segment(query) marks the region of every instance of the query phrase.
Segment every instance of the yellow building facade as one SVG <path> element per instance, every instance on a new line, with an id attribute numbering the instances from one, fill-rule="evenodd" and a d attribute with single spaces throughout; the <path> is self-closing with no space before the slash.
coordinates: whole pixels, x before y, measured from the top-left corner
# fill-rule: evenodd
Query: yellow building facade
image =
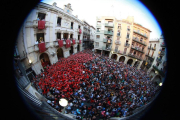
<path id="1" fill-rule="evenodd" d="M 103 16 L 105 17 L 99 17 L 97 20 L 97 24 L 96 28 L 97 30 L 96 34 L 95 47 L 96 52 L 106 56 L 107 55 L 111 58 L 116 60 L 117 61 L 123 62 L 130 65 L 138 68 L 139 69 L 142 63 L 145 58 L 145 54 L 148 48 L 150 33 L 151 31 L 148 29 L 139 24 L 135 23 L 134 22 L 134 17 L 130 16 L 127 17 L 127 19 L 118 20 L 114 17 L 107 17 Z M 110 39 L 110 43 L 108 43 L 109 38 Z M 110 34 L 107 35 L 106 32 Z"/>

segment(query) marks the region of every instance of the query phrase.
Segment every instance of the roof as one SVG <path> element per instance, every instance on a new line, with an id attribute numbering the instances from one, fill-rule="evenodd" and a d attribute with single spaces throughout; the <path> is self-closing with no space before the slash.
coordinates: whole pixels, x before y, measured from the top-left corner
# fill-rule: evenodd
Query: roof
<path id="1" fill-rule="evenodd" d="M 140 27 L 141 27 L 149 31 L 149 32 L 153 32 L 151 31 L 147 28 L 143 27 L 141 24 L 135 23 L 133 24 Z"/>

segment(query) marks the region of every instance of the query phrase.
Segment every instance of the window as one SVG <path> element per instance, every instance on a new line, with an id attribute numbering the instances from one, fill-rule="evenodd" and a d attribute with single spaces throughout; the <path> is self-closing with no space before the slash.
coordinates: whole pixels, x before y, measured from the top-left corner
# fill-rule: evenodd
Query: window
<path id="1" fill-rule="evenodd" d="M 97 24 L 100 25 L 101 23 L 101 21 L 97 21 Z"/>
<path id="2" fill-rule="evenodd" d="M 118 30 L 117 35 L 118 36 L 120 36 L 120 32 Z"/>
<path id="3" fill-rule="evenodd" d="M 124 54 L 126 54 L 127 48 L 124 48 Z"/>
<path id="4" fill-rule="evenodd" d="M 99 47 L 99 42 L 95 42 L 95 46 L 98 47 Z"/>
<path id="5" fill-rule="evenodd" d="M 45 15 L 47 14 L 42 13 L 38 13 L 38 17 L 41 21 L 42 20 L 44 19 L 45 21 Z"/>
<path id="6" fill-rule="evenodd" d="M 100 28 L 97 28 L 97 32 L 100 32 Z"/>
<path id="7" fill-rule="evenodd" d="M 151 57 L 153 57 L 154 52 L 153 50 Z"/>
<path id="8" fill-rule="evenodd" d="M 44 33 L 37 33 L 37 39 L 38 43 L 44 42 Z"/>
<path id="9" fill-rule="evenodd" d="M 127 33 L 127 38 L 129 38 L 129 33 Z"/>
<path id="10" fill-rule="evenodd" d="M 81 26 L 79 24 L 78 28 L 81 29 Z"/>
<path id="11" fill-rule="evenodd" d="M 96 39 L 100 39 L 100 35 L 96 35 Z"/>
<path id="12" fill-rule="evenodd" d="M 61 33 L 57 33 L 57 39 L 61 39 Z"/>
<path id="13" fill-rule="evenodd" d="M 57 20 L 57 25 L 60 26 L 61 26 L 61 18 L 59 16 Z"/>
<path id="14" fill-rule="evenodd" d="M 150 43 L 150 49 L 151 47 L 152 43 L 151 45 Z"/>
<path id="15" fill-rule="evenodd" d="M 140 41 L 141 43 L 143 40 L 143 38 L 141 38 Z"/>
<path id="16" fill-rule="evenodd" d="M 128 25 L 127 27 L 127 31 L 130 31 L 130 27 Z"/>
<path id="17" fill-rule="evenodd" d="M 73 22 L 71 22 L 71 29 L 73 29 Z"/>

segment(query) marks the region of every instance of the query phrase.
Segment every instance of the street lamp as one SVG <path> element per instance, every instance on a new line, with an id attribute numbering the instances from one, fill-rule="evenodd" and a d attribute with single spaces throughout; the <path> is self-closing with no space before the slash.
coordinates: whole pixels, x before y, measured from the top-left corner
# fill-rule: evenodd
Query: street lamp
<path id="1" fill-rule="evenodd" d="M 162 82 L 158 84 L 160 85 L 158 86 L 162 86 Z"/>
<path id="2" fill-rule="evenodd" d="M 69 102 L 65 99 L 63 98 L 59 100 L 59 104 L 64 107 L 63 112 L 62 110 L 63 115 L 65 113 L 65 109 L 68 103 Z"/>
<path id="3" fill-rule="evenodd" d="M 155 71 L 156 74 L 158 74 L 158 71 Z"/>
<path id="4" fill-rule="evenodd" d="M 29 65 L 32 65 L 32 61 L 30 59 L 29 61 Z"/>

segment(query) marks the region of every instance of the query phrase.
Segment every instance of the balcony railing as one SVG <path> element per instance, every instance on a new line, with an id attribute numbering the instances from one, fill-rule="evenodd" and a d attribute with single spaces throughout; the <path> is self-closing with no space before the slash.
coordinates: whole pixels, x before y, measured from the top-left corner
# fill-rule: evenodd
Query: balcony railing
<path id="1" fill-rule="evenodd" d="M 156 50 L 156 48 L 154 47 L 151 48 L 152 50 Z"/>
<path id="2" fill-rule="evenodd" d="M 138 31 L 134 30 L 133 29 L 134 33 L 136 33 L 146 38 L 148 38 L 146 34 L 141 33 Z"/>
<path id="3" fill-rule="evenodd" d="M 132 57 L 139 60 L 142 60 L 142 57 L 135 55 L 131 53 L 128 53 L 128 56 Z"/>
<path id="4" fill-rule="evenodd" d="M 121 43 L 121 41 L 117 40 L 116 39 L 115 44 L 120 45 Z"/>
<path id="5" fill-rule="evenodd" d="M 126 39 L 129 40 L 131 40 L 129 39 L 131 38 L 126 36 Z"/>
<path id="6" fill-rule="evenodd" d="M 161 51 L 160 54 L 162 56 L 166 55 L 165 54 L 165 51 Z"/>
<path id="7" fill-rule="evenodd" d="M 97 24 L 96 27 L 96 28 L 100 28 L 101 26 L 101 24 Z"/>
<path id="8" fill-rule="evenodd" d="M 165 75 L 165 74 L 162 70 L 158 69 L 158 67 L 154 65 L 153 64 L 153 68 L 157 71 L 158 71 L 159 74 L 164 77 Z"/>
<path id="9" fill-rule="evenodd" d="M 147 54 L 145 55 L 149 57 L 149 60 L 154 61 L 155 57 L 153 56 L 151 56 Z"/>
<path id="10" fill-rule="evenodd" d="M 148 45 L 148 49 L 151 49 L 150 45 L 149 47 Z"/>
<path id="11" fill-rule="evenodd" d="M 126 55 L 126 51 L 120 51 L 119 49 L 118 54 Z"/>
<path id="12" fill-rule="evenodd" d="M 133 40 L 141 44 L 146 46 L 146 42 L 142 41 L 137 38 L 133 37 Z"/>
<path id="13" fill-rule="evenodd" d="M 105 27 L 114 27 L 113 23 L 105 23 Z"/>
<path id="14" fill-rule="evenodd" d="M 108 43 L 111 44 L 112 42 L 112 41 L 105 38 L 103 40 L 104 43 Z"/>
<path id="15" fill-rule="evenodd" d="M 104 46 L 103 45 L 102 50 L 110 51 L 111 49 L 111 47 L 108 47 Z"/>
<path id="16" fill-rule="evenodd" d="M 129 48 L 130 44 L 125 43 L 124 46 L 125 47 Z"/>
<path id="17" fill-rule="evenodd" d="M 127 31 L 130 31 L 129 27 L 128 29 L 127 27 Z"/>
<path id="18" fill-rule="evenodd" d="M 111 31 L 104 31 L 104 34 L 111 35 L 113 35 L 113 32 Z"/>
<path id="19" fill-rule="evenodd" d="M 162 61 L 162 59 L 156 58 L 156 61 L 159 63 L 163 62 Z"/>
<path id="20" fill-rule="evenodd" d="M 90 39 L 84 38 L 83 37 L 83 41 L 88 41 Z"/>
<path id="21" fill-rule="evenodd" d="M 141 49 L 137 47 L 131 46 L 131 48 L 138 51 L 142 53 L 144 53 Z"/>
<path id="22" fill-rule="evenodd" d="M 165 43 L 163 41 L 161 44 L 161 47 L 165 47 Z"/>
<path id="23" fill-rule="evenodd" d="M 116 53 L 118 53 L 118 49 L 116 49 L 112 50 Z"/>
<path id="24" fill-rule="evenodd" d="M 120 36 L 120 33 L 117 33 L 117 36 Z"/>

